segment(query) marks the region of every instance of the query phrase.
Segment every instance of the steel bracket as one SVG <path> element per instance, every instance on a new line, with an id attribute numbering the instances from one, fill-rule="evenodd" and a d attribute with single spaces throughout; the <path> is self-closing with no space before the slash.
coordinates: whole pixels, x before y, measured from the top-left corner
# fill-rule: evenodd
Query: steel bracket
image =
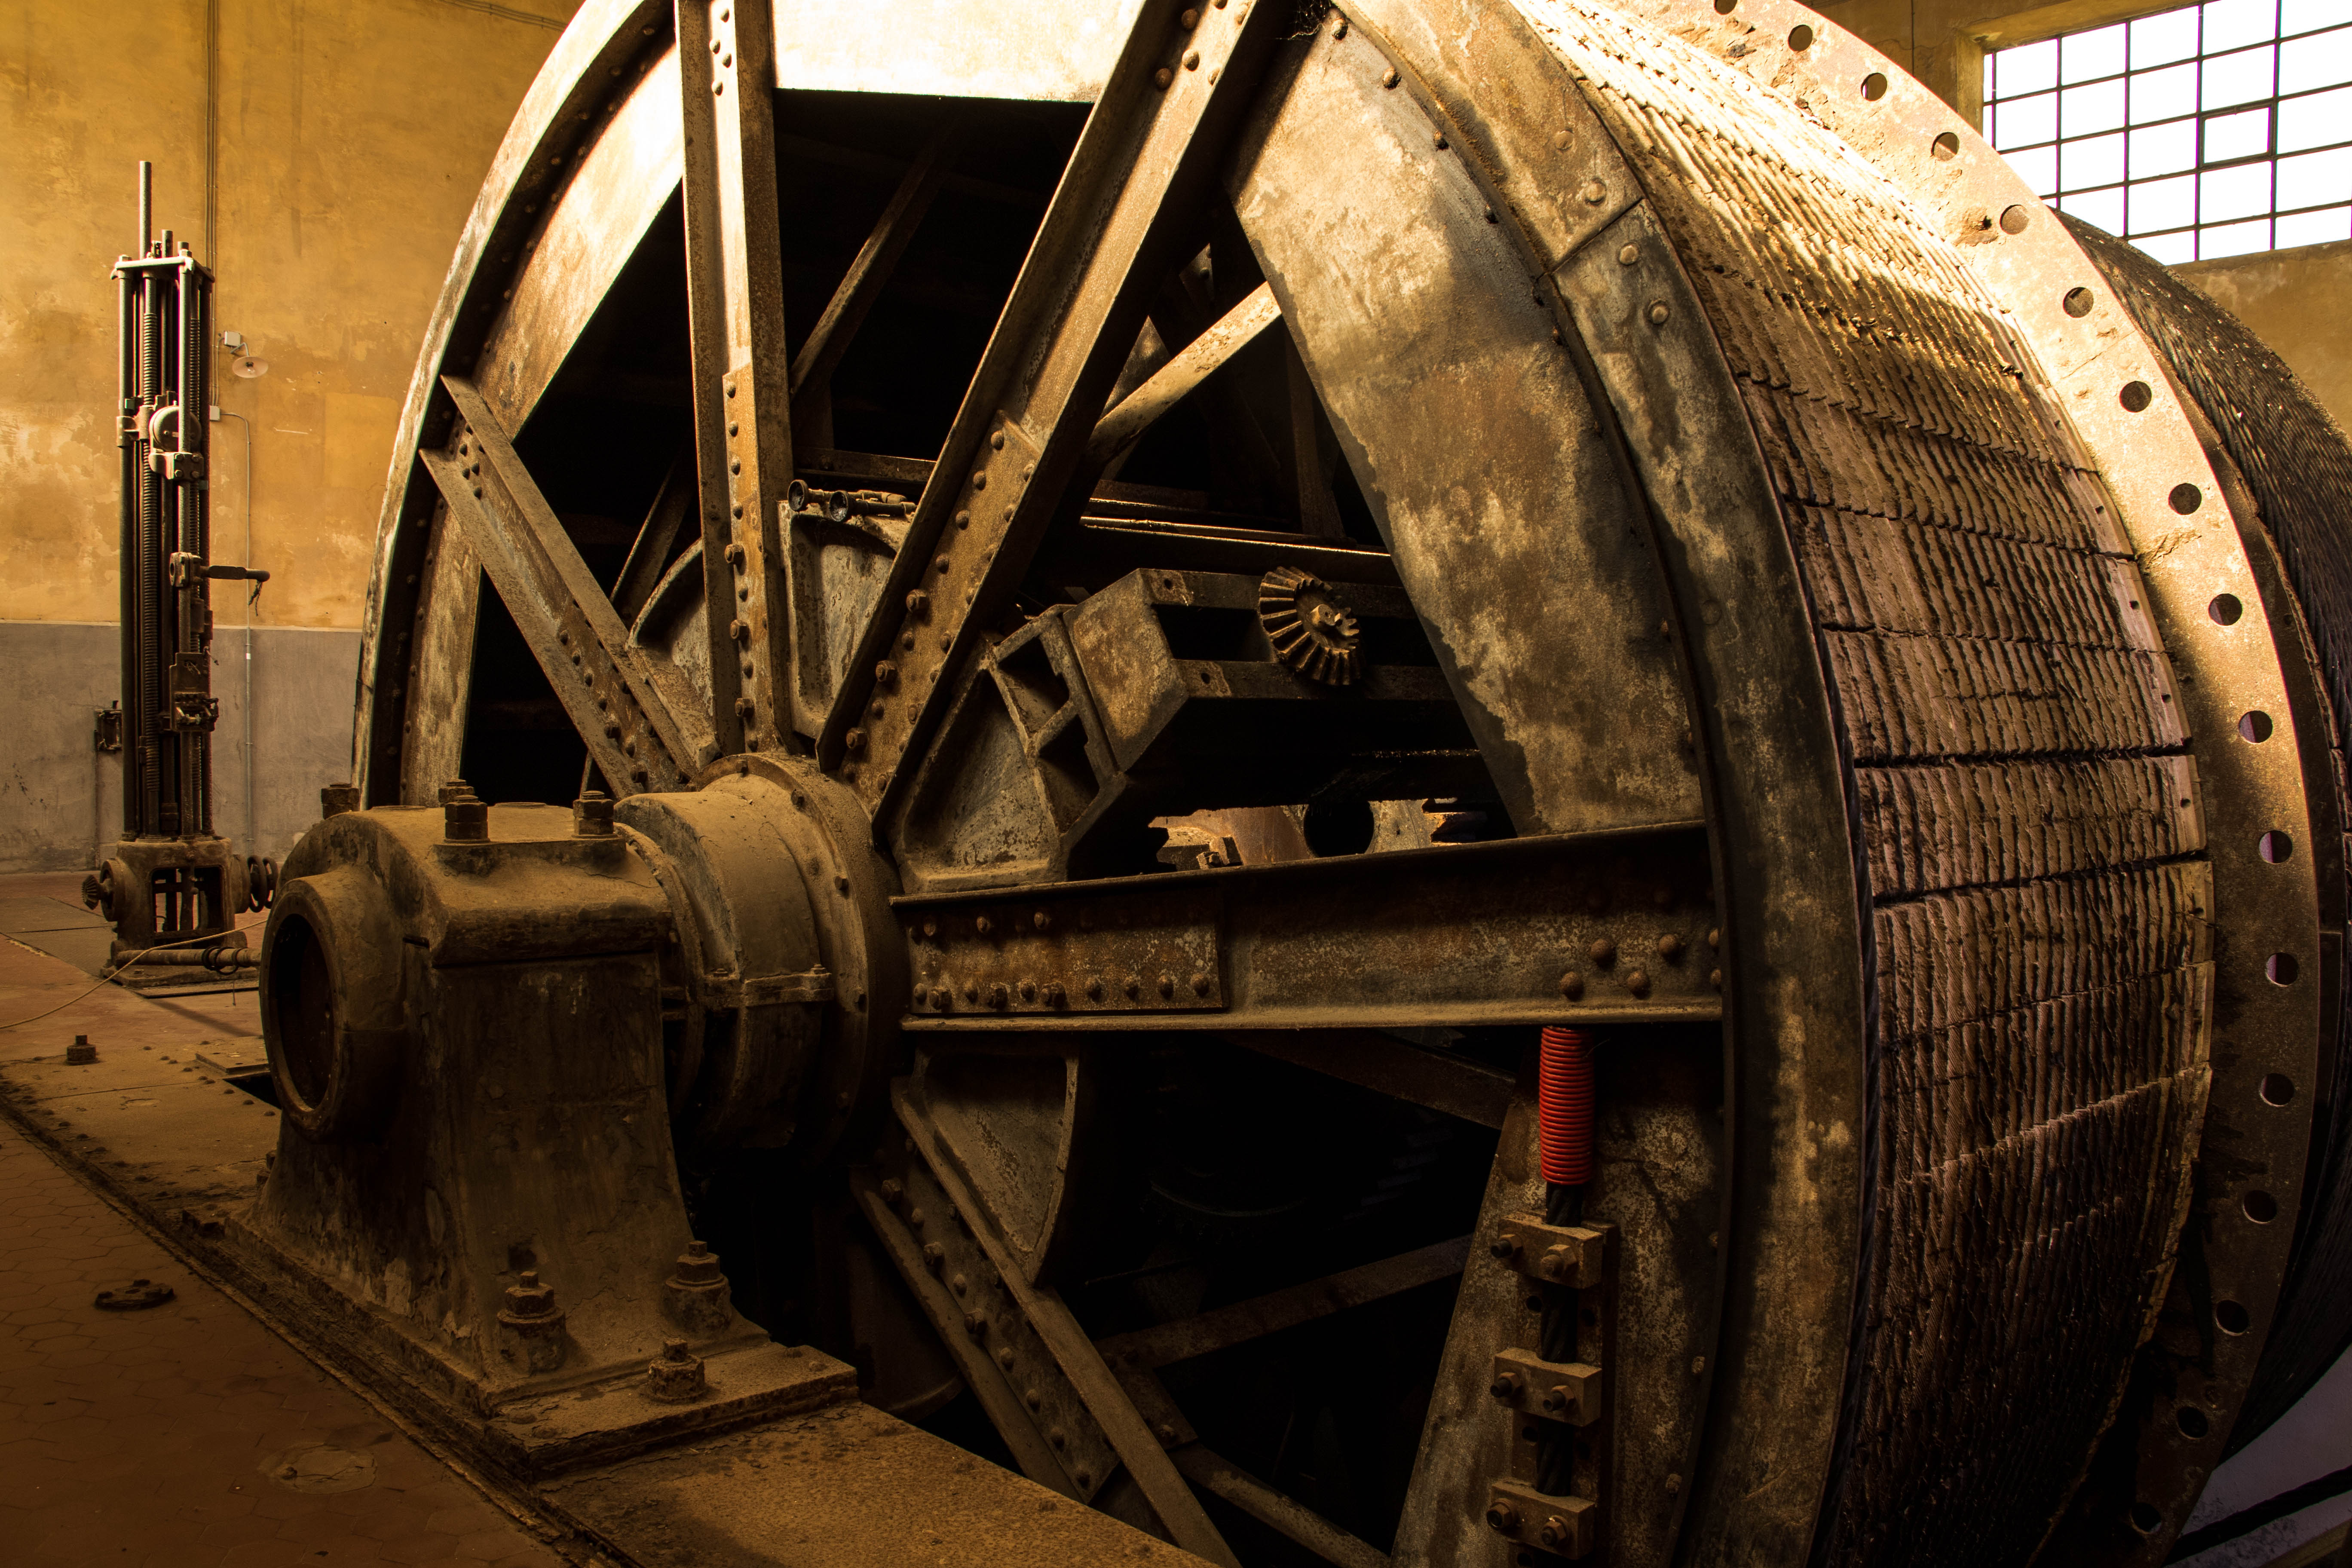
<path id="1" fill-rule="evenodd" d="M 1548 1495 L 1521 1481 L 1499 1479 L 1491 1482 L 1487 1522 L 1496 1532 L 1525 1549 L 1534 1549 L 1567 1559 L 1579 1559 L 1591 1553 L 1596 1542 L 1598 1504 L 1590 1499 Z"/>
<path id="2" fill-rule="evenodd" d="M 1594 1226 L 1549 1225 L 1532 1215 L 1513 1215 L 1499 1230 L 1492 1249 L 1495 1255 L 1518 1272 L 1543 1282 L 1572 1289 L 1591 1288 L 1601 1284 L 1605 1265 L 1607 1231 Z"/>
<path id="3" fill-rule="evenodd" d="M 1579 1426 L 1590 1425 L 1602 1414 L 1606 1396 L 1601 1367 L 1582 1363 L 1552 1363 L 1525 1350 L 1510 1349 L 1497 1353 L 1493 1360 L 1491 1392 L 1503 1406 L 1528 1415 Z"/>

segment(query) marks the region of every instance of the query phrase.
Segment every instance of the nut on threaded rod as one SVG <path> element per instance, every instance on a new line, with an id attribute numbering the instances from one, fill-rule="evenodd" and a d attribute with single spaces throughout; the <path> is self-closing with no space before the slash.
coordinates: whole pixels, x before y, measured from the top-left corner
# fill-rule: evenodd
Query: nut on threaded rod
<path id="1" fill-rule="evenodd" d="M 649 1363 L 644 1392 L 648 1398 L 664 1403 L 691 1403 L 706 1396 L 708 1390 L 703 1360 L 691 1355 L 687 1340 L 673 1337 L 666 1341 L 661 1355 Z"/>
<path id="2" fill-rule="evenodd" d="M 445 813 L 445 838 L 451 842 L 483 842 L 488 840 L 487 805 L 476 797 L 470 786 L 461 778 L 446 783 L 440 792 Z"/>
<path id="3" fill-rule="evenodd" d="M 609 837 L 614 835 L 614 801 L 603 792 L 592 789 L 584 792 L 575 800 L 573 834 L 579 837 Z"/>

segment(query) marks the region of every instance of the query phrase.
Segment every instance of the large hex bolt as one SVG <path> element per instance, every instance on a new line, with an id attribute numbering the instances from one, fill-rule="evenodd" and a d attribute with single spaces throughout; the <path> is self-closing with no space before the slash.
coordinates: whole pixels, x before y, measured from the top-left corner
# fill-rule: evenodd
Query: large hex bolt
<path id="1" fill-rule="evenodd" d="M 531 1373 L 551 1372 L 563 1361 L 565 1313 L 556 1306 L 554 1288 L 541 1283 L 535 1270 L 521 1270 L 518 1283 L 505 1291 L 506 1307 L 499 1312 L 501 1357 Z"/>
<path id="2" fill-rule="evenodd" d="M 445 816 L 445 838 L 451 842 L 484 842 L 488 840 L 487 805 L 476 796 L 464 780 L 452 780 L 441 791 Z"/>
<path id="3" fill-rule="evenodd" d="M 327 784 L 320 789 L 321 819 L 359 810 L 360 805 L 360 793 L 354 783 L 344 782 Z"/>
<path id="4" fill-rule="evenodd" d="M 720 1268 L 719 1258 L 701 1241 L 694 1239 L 677 1259 L 676 1272 L 665 1284 L 666 1314 L 680 1327 L 705 1337 L 723 1332 L 732 1322 L 730 1289 Z"/>
<path id="5" fill-rule="evenodd" d="M 706 1397 L 709 1392 L 703 1360 L 690 1354 L 686 1339 L 667 1339 L 662 1354 L 649 1363 L 644 1392 L 647 1397 L 662 1403 L 690 1403 Z"/>
<path id="6" fill-rule="evenodd" d="M 574 803 L 574 836 L 580 837 L 612 837 L 614 834 L 613 800 L 602 791 L 589 790 L 579 796 Z"/>

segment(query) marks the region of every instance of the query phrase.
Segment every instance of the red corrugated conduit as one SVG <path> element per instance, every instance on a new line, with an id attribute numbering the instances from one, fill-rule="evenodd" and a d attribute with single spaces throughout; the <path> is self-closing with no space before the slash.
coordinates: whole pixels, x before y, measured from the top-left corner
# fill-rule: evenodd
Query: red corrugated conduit
<path id="1" fill-rule="evenodd" d="M 1591 1178 L 1595 1090 L 1591 1049 L 1596 1037 L 1590 1031 L 1547 1026 L 1541 1032 L 1538 1097 L 1540 1169 L 1545 1183 L 1557 1186 L 1583 1186 Z"/>

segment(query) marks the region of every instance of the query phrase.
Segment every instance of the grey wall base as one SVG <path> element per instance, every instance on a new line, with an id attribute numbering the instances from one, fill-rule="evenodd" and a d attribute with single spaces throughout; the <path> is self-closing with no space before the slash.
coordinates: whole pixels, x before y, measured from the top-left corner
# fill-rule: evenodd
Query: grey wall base
<path id="1" fill-rule="evenodd" d="M 319 788 L 350 777 L 352 708 L 359 637 L 356 630 L 256 627 L 250 633 L 232 624 L 237 609 L 225 595 L 216 607 L 213 684 L 222 710 L 214 750 L 215 829 L 245 852 L 280 858 L 319 816 Z M 115 623 L 0 621 L 0 873 L 89 868 L 99 846 L 113 843 L 121 829 L 121 755 L 95 750 L 93 712 L 120 698 L 120 632 Z M 247 746 L 248 635 L 251 675 L 251 749 Z"/>

